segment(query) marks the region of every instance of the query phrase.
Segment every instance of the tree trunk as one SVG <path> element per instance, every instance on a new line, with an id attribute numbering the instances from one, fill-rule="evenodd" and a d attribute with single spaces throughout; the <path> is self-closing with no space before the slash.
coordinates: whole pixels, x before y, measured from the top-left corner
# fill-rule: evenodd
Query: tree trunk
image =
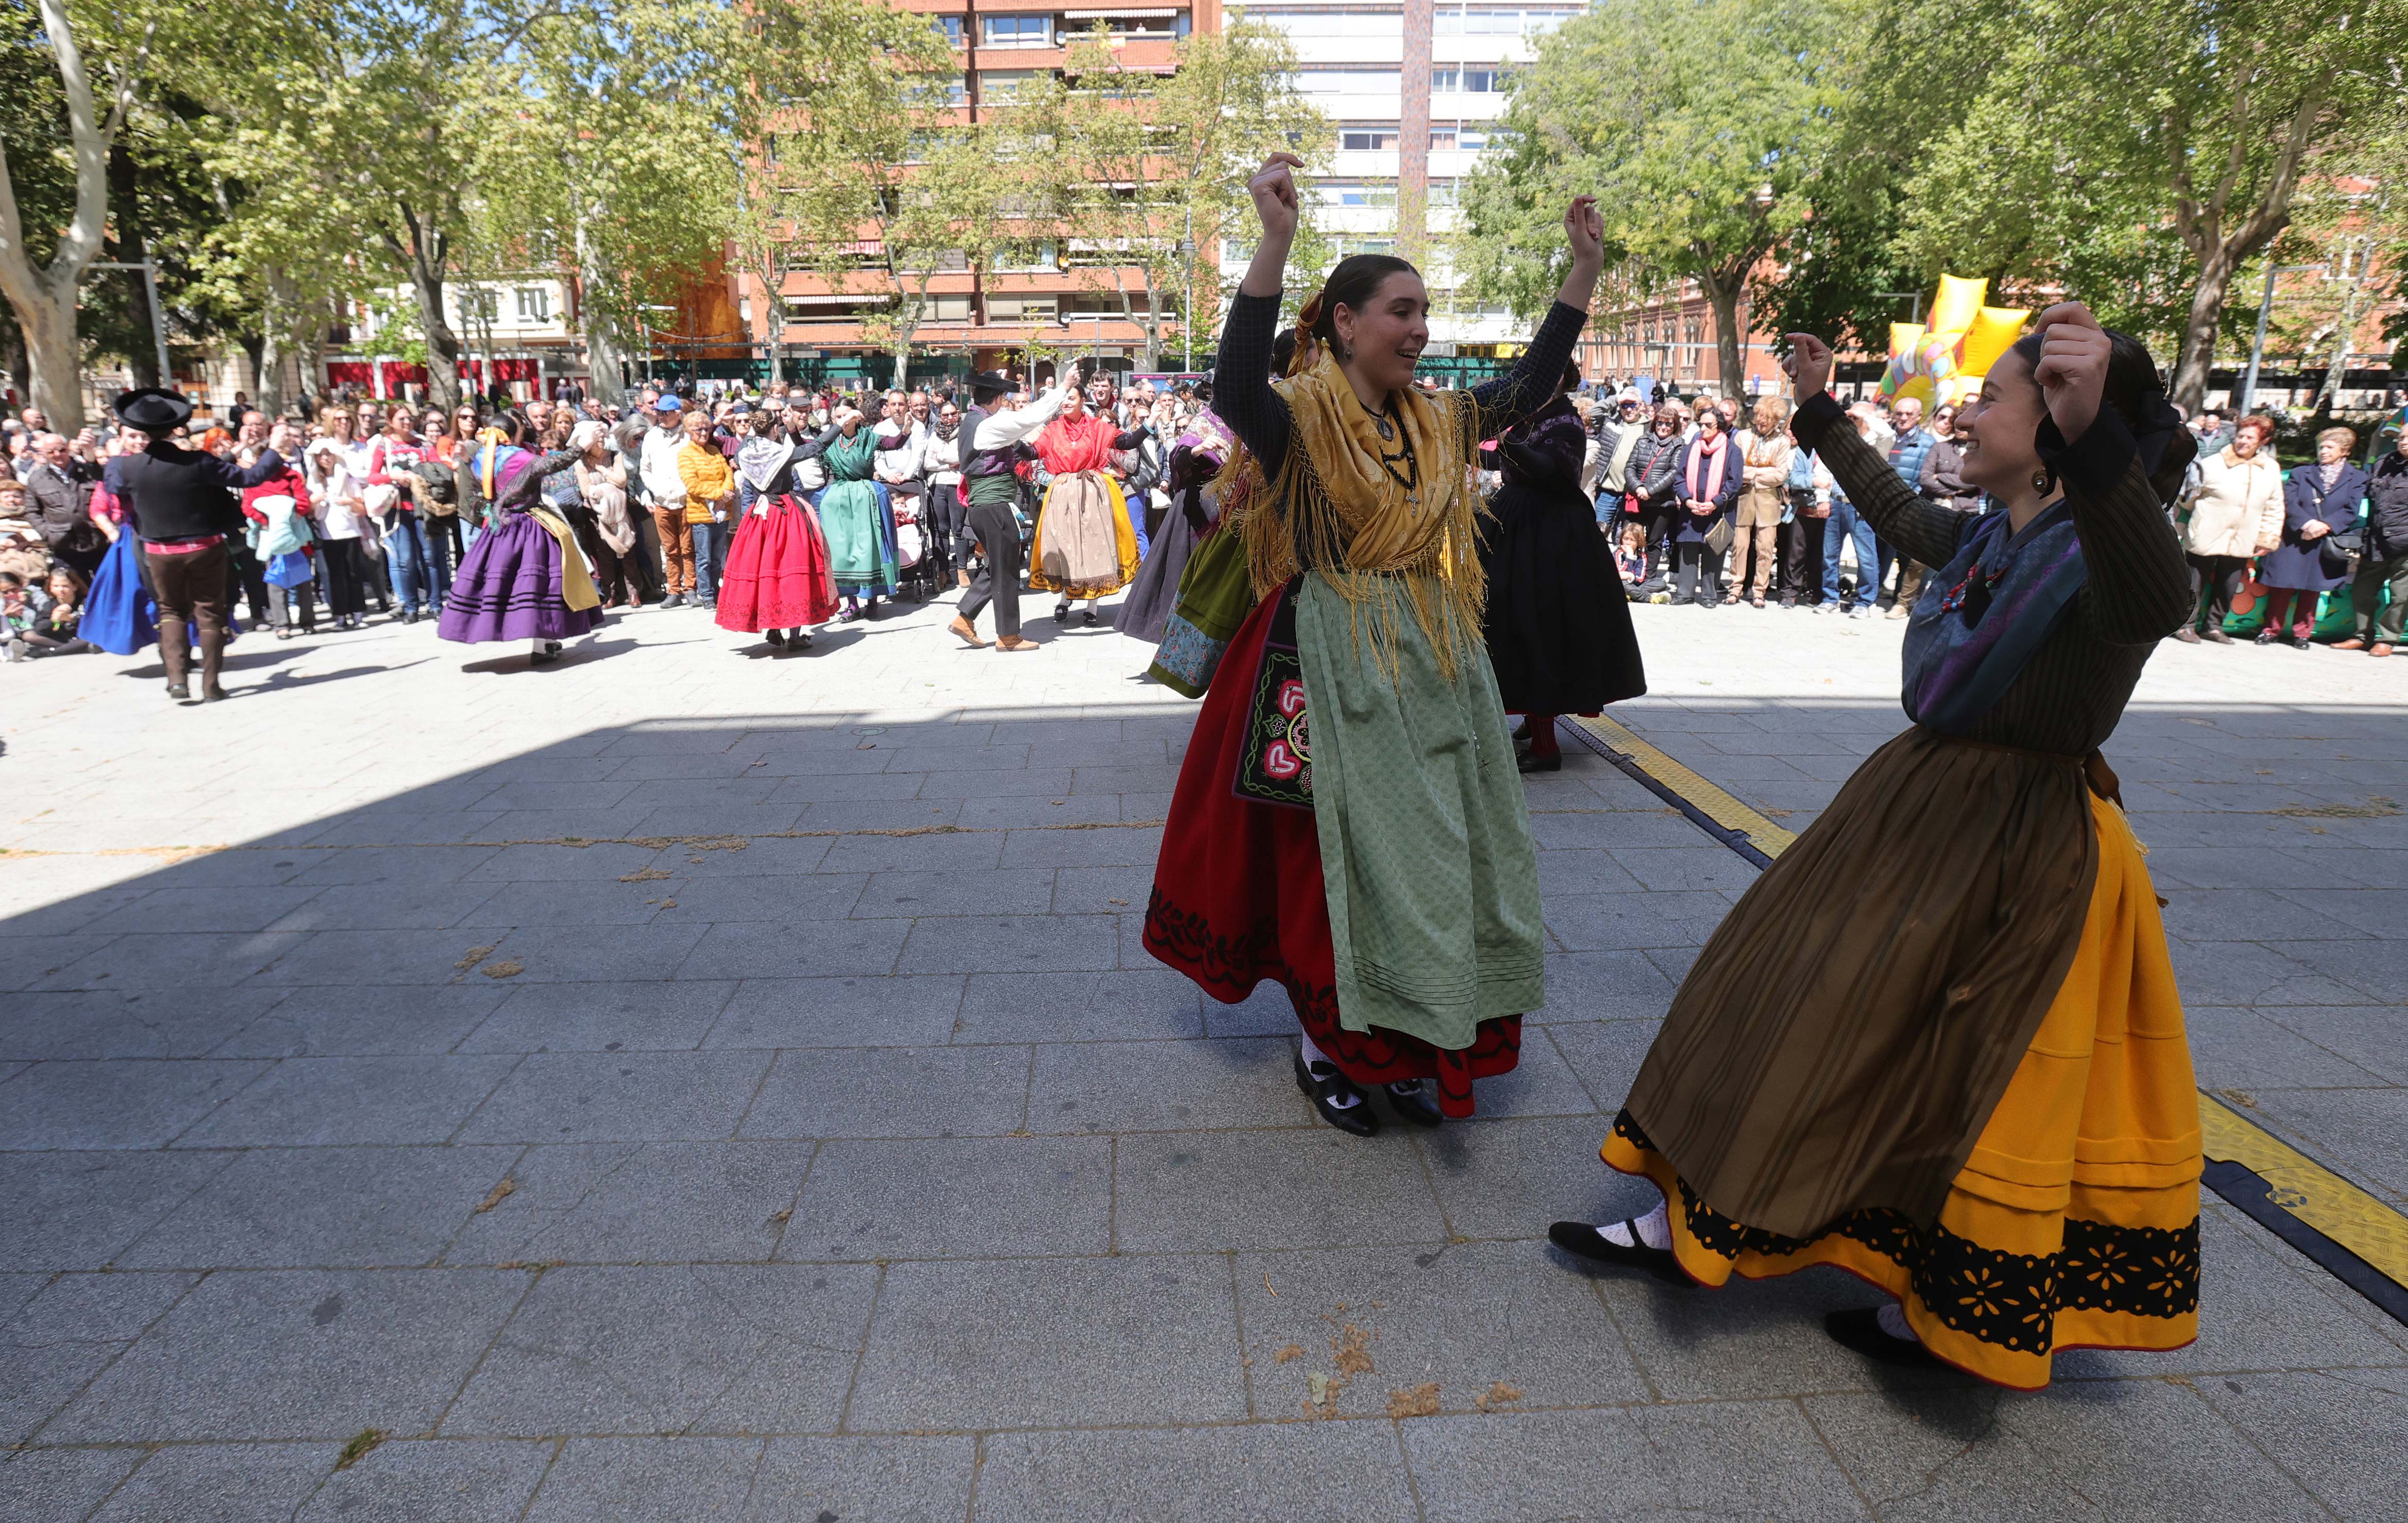
<path id="1" fill-rule="evenodd" d="M 52 429 L 71 438 L 85 425 L 74 288 L 70 282 L 63 298 L 46 289 L 44 302 L 16 309 L 20 327 L 23 334 L 29 365 L 31 403 L 46 414 Z"/>
<path id="2" fill-rule="evenodd" d="M 607 288 L 607 277 L 581 198 L 573 198 L 574 247 L 580 284 L 579 308 L 580 336 L 585 349 L 593 399 L 606 406 L 622 406 L 625 395 L 622 352 L 613 317 L 596 297 L 596 293 Z"/>
<path id="3" fill-rule="evenodd" d="M 1162 313 L 1159 290 L 1149 271 L 1148 300 L 1148 318 L 1144 327 L 1144 368 L 1150 372 L 1162 369 L 1160 359 L 1162 347 Z"/>
<path id="4" fill-rule="evenodd" d="M 461 401 L 458 361 L 462 349 L 458 337 L 446 319 L 443 305 L 448 244 L 441 231 L 428 227 L 418 214 L 406 206 L 398 208 L 407 242 L 388 229 L 382 236 L 388 247 L 407 267 L 417 304 L 430 378 L 430 403 L 449 413 L 456 410 Z"/>
<path id="5" fill-rule="evenodd" d="M 2188 414 L 2195 415 L 2202 405 L 2223 305 L 2232 277 L 2245 253 L 2237 252 L 2229 243 L 2221 243 L 2201 261 L 2198 281 L 2183 332 L 2171 400 Z"/>
<path id="6" fill-rule="evenodd" d="M 1738 300 L 1743 286 L 1745 270 L 1742 266 L 1737 275 L 1725 280 L 1721 271 L 1701 275 L 1698 281 L 1706 294 L 1715 320 L 1722 393 L 1727 399 L 1736 402 L 1745 396 L 1745 366 L 1742 344 L 1743 336 L 1739 327 Z"/>
<path id="7" fill-rule="evenodd" d="M 269 266 L 264 271 L 265 288 L 262 302 L 257 407 L 272 416 L 280 415 L 287 402 L 284 371 L 291 351 L 289 331 L 299 317 L 298 303 L 291 281 L 278 266 Z"/>

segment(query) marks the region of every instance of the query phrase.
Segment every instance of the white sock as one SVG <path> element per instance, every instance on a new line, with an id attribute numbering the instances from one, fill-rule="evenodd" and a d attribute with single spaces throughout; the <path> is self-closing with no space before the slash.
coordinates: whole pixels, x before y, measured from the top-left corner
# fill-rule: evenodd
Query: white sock
<path id="1" fill-rule="evenodd" d="M 1668 1249 L 1671 1246 L 1668 1209 L 1661 1198 L 1651 1212 L 1636 1220 L 1640 1243 L 1650 1248 Z M 1621 1246 L 1634 1246 L 1630 1233 L 1622 1222 L 1617 1221 L 1600 1228 L 1598 1233 L 1608 1241 Z"/>
<path id="2" fill-rule="evenodd" d="M 1908 1322 L 1900 1306 L 1895 1302 L 1882 1304 L 1877 1313 L 1877 1322 L 1882 1331 L 1893 1338 L 1913 1343 L 1920 1343 L 1919 1336 Z"/>
<path id="3" fill-rule="evenodd" d="M 1342 1072 L 1312 1040 L 1309 1035 L 1300 1033 L 1301 1055 L 1308 1070 L 1317 1079 L 1332 1076 L 1343 1077 Z M 1351 1090 L 1334 1094 L 1327 1102 L 1335 1109 L 1349 1109 L 1362 1101 L 1361 1094 Z"/>

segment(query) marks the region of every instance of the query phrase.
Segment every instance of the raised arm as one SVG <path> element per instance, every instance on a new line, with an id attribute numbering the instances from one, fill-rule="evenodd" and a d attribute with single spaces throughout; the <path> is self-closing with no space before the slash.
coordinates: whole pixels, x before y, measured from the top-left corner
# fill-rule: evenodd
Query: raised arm
<path id="1" fill-rule="evenodd" d="M 1524 420 L 1553 399 L 1585 321 L 1585 309 L 1573 307 L 1558 296 L 1513 368 L 1505 375 L 1471 389 L 1478 414 L 1478 437 L 1492 438 Z"/>
<path id="2" fill-rule="evenodd" d="M 1281 299 L 1276 290 L 1268 295 L 1250 294 L 1241 286 L 1227 313 L 1214 377 L 1214 409 L 1263 466 L 1267 480 L 1277 477 L 1289 445 L 1290 417 L 1286 404 L 1270 385 L 1268 374 Z"/>
<path id="3" fill-rule="evenodd" d="M 975 439 L 964 434 L 961 453 L 965 467 L 972 455 L 1028 441 L 1057 416 L 1079 383 L 1082 374 L 1074 365 L 1055 386 L 1035 397 L 1027 407 L 988 413 L 977 429 Z"/>

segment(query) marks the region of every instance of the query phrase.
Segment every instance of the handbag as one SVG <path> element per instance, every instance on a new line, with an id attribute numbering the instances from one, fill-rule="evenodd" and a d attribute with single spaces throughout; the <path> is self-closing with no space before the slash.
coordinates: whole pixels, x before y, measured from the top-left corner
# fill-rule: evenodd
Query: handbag
<path id="1" fill-rule="evenodd" d="M 1730 516 L 1725 511 L 1702 536 L 1703 541 L 1710 553 L 1718 558 L 1728 553 L 1733 538 L 1734 530 Z"/>

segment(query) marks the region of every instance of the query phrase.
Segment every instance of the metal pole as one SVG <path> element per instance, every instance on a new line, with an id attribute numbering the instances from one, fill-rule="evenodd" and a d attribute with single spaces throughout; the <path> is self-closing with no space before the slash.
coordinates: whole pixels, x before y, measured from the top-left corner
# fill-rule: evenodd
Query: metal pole
<path id="1" fill-rule="evenodd" d="M 2263 350 L 2278 270 L 2270 258 L 2259 310 L 2257 317 L 2250 353 L 2243 381 L 2234 401 L 2235 414 L 2247 416 L 2253 403 L 2261 364 Z"/>

